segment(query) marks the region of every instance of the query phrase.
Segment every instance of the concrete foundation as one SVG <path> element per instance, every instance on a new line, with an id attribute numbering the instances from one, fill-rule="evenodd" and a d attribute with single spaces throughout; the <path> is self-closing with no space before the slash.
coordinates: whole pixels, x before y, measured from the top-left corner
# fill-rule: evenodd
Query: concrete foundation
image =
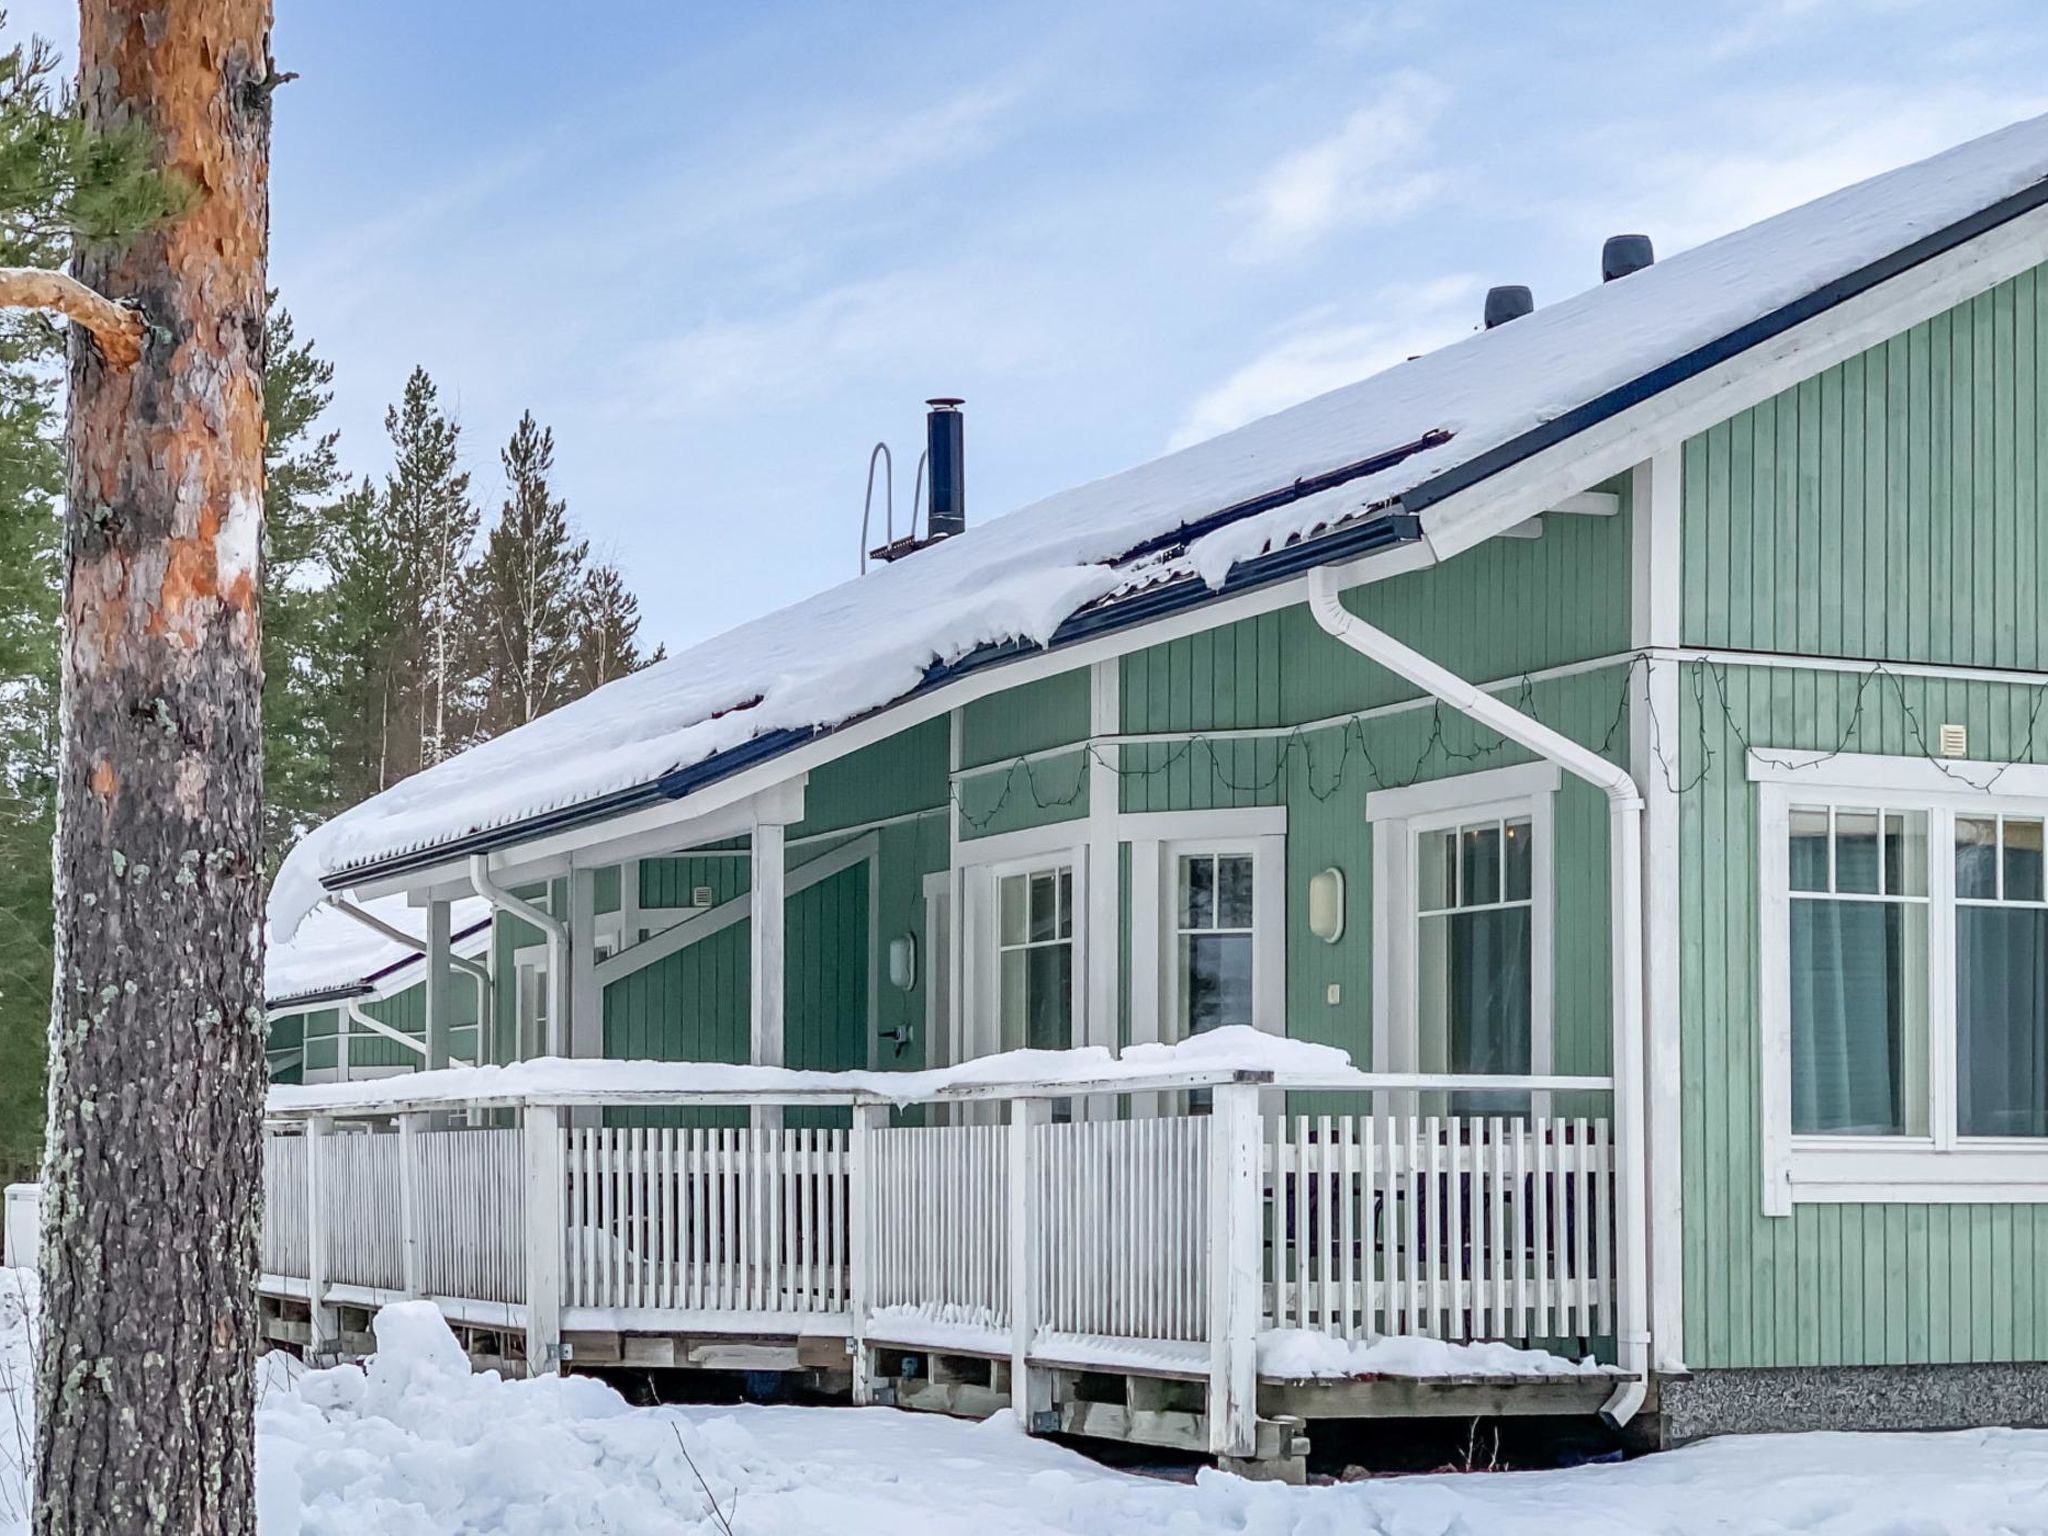
<path id="1" fill-rule="evenodd" d="M 1931 1430 L 2002 1426 L 2048 1426 L 2048 1363 L 1774 1368 L 1705 1371 L 1660 1382 L 1663 1440 L 1674 1445 L 1716 1434 L 1800 1432 L 1811 1430 Z"/>

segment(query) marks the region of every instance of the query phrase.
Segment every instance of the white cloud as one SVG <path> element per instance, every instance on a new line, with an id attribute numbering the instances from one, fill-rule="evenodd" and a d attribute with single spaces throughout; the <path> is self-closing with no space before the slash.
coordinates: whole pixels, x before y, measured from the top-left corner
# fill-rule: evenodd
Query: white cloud
<path id="1" fill-rule="evenodd" d="M 1388 78 L 1376 100 L 1352 112 L 1335 134 L 1288 153 L 1270 168 L 1244 204 L 1252 220 L 1238 254 L 1248 259 L 1265 259 L 1295 251 L 1346 225 L 1398 221 L 1429 200 L 1441 186 L 1441 177 L 1428 161 L 1429 135 L 1449 96 L 1437 80 L 1417 70 L 1403 70 Z"/>
<path id="2" fill-rule="evenodd" d="M 1188 446 L 1430 351 L 1471 332 L 1476 324 L 1478 281 L 1462 273 L 1419 285 L 1382 290 L 1373 303 L 1380 316 L 1341 323 L 1327 307 L 1299 320 L 1268 347 L 1195 401 L 1171 436 L 1169 449 Z"/>

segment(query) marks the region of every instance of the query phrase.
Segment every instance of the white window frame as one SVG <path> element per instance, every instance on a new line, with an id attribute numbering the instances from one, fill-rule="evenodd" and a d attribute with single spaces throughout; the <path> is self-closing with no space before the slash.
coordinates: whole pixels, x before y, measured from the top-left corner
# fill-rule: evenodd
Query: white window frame
<path id="1" fill-rule="evenodd" d="M 1418 987 L 1421 919 L 1415 892 L 1416 848 L 1422 835 L 1478 820 L 1528 818 L 1534 843 L 1531 873 L 1531 1075 L 1549 1075 L 1554 1063 L 1554 800 L 1562 778 L 1557 764 L 1540 762 L 1478 772 L 1368 794 L 1366 812 L 1373 836 L 1373 1064 L 1379 1071 L 1418 1071 L 1420 1058 Z M 1531 1112 L 1545 1113 L 1547 1096 L 1536 1095 Z"/>
<path id="2" fill-rule="evenodd" d="M 2048 1138 L 1962 1138 L 1957 1131 L 1956 1084 L 1954 822 L 1958 816 L 2048 817 L 2048 766 L 1752 749 L 1747 774 L 1758 787 L 1758 996 L 1763 1203 L 1766 1215 L 1787 1216 L 1801 1203 L 2048 1203 Z M 1927 1086 L 1927 1134 L 1919 1136 L 1797 1136 L 1791 1128 L 1789 812 L 1794 805 L 1835 805 L 1926 814 L 1928 839 L 1927 1060 L 1920 1076 Z"/>
<path id="3" fill-rule="evenodd" d="M 999 989 L 999 891 L 1001 879 L 1010 874 L 1065 868 L 1072 870 L 1074 923 L 1072 1041 L 1075 1046 L 1104 1043 L 1097 1037 L 1105 1026 L 1113 1043 L 1115 1022 L 1090 1019 L 1087 1005 L 1091 939 L 1087 924 L 1089 867 L 1086 820 L 1059 823 L 957 843 L 954 866 L 961 878 L 963 911 L 953 914 L 959 934 L 961 1016 L 949 1021 L 952 1038 L 949 1059 L 955 1063 L 1000 1052 Z"/>

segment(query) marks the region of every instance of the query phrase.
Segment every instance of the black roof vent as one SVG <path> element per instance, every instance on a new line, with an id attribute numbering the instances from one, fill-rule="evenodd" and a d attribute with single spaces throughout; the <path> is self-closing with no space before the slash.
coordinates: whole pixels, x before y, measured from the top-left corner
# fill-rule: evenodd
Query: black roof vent
<path id="1" fill-rule="evenodd" d="M 1488 330 L 1533 312 L 1535 306 L 1531 289 L 1524 285 L 1503 285 L 1490 288 L 1486 294 L 1484 306 L 1484 324 Z"/>
<path id="2" fill-rule="evenodd" d="M 956 535 L 966 530 L 963 417 L 959 407 L 965 402 L 957 397 L 939 397 L 927 400 L 927 468 L 930 490 L 927 515 L 927 538 L 933 540 Z"/>
<path id="3" fill-rule="evenodd" d="M 1603 244 L 1601 260 L 1602 282 L 1610 282 L 1651 266 L 1656 259 L 1651 238 L 1642 234 L 1621 234 L 1609 237 Z"/>

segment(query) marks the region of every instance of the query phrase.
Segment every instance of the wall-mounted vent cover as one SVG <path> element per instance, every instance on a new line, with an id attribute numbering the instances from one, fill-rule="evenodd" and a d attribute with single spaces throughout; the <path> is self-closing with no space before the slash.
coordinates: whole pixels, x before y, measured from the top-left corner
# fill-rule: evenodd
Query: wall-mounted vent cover
<path id="1" fill-rule="evenodd" d="M 1959 724 L 1942 724 L 1939 729 L 1938 750 L 1942 758 L 1955 759 L 1967 758 L 1968 753 L 1968 740 L 1966 726 Z"/>
<path id="2" fill-rule="evenodd" d="M 712 887 L 703 885 L 692 888 L 690 905 L 694 908 L 711 908 L 714 904 L 714 893 Z"/>

